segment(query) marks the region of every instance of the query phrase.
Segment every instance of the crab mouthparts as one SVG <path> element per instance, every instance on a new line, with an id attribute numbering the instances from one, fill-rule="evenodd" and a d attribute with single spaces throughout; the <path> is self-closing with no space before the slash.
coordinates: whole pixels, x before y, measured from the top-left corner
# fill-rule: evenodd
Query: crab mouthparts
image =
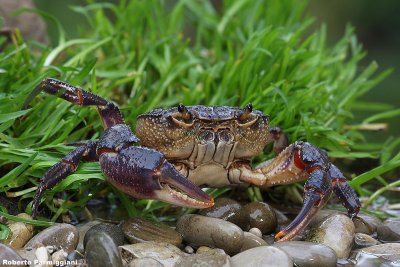
<path id="1" fill-rule="evenodd" d="M 183 176 L 169 163 L 165 162 L 161 167 L 160 172 L 160 176 L 159 180 L 161 189 L 154 192 L 156 196 L 155 197 L 156 199 L 176 205 L 192 208 L 207 208 L 213 206 L 214 202 L 213 198 L 199 188 Z"/>

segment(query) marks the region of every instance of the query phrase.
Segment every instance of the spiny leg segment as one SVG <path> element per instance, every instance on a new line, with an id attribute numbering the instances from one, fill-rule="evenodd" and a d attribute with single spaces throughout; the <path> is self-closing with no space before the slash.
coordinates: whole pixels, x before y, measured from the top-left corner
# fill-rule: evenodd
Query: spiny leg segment
<path id="1" fill-rule="evenodd" d="M 81 159 L 84 158 L 87 160 L 98 160 L 96 153 L 96 148 L 97 142 L 89 141 L 88 143 L 82 144 L 69 153 L 60 161 L 54 165 L 49 169 L 47 171 L 41 179 L 37 190 L 32 203 L 32 218 L 36 218 L 40 201 L 46 190 L 54 187 L 58 183 L 72 173 L 75 172 Z"/>
<path id="2" fill-rule="evenodd" d="M 124 124 L 124 120 L 117 106 L 111 102 L 108 101 L 99 96 L 96 95 L 83 89 L 55 79 L 47 78 L 40 83 L 38 87 L 43 90 L 50 94 L 55 95 L 68 101 L 76 105 L 85 106 L 93 105 L 97 106 L 100 115 L 102 119 L 103 123 L 105 129 L 117 124 Z"/>

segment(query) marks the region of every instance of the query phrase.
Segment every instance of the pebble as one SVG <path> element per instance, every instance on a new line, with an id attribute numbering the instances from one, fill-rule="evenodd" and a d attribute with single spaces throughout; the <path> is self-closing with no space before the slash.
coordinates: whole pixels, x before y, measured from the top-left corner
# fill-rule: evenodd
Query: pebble
<path id="1" fill-rule="evenodd" d="M 53 246 L 46 246 L 46 249 L 50 255 L 51 254 L 54 253 L 56 250 L 57 249 Z"/>
<path id="2" fill-rule="evenodd" d="M 67 256 L 67 260 L 71 261 L 84 259 L 84 257 L 79 251 L 75 250 L 76 251 L 70 252 Z"/>
<path id="3" fill-rule="evenodd" d="M 205 246 L 201 246 L 197 248 L 196 253 L 198 254 L 205 253 L 211 250 L 212 248 Z"/>
<path id="4" fill-rule="evenodd" d="M 361 217 L 356 217 L 352 219 L 355 227 L 355 233 L 362 233 L 367 235 L 371 235 L 375 233 L 377 230 L 376 226 L 375 226 L 366 220 L 365 220 Z"/>
<path id="5" fill-rule="evenodd" d="M 171 266 L 175 266 L 182 256 L 187 255 L 183 252 L 177 247 L 171 244 L 163 242 L 158 242 L 148 241 L 150 242 L 139 243 L 121 246 L 120 245 L 119 250 L 123 260 L 128 264 L 138 258 L 152 258 L 156 260 L 166 267 Z"/>
<path id="6" fill-rule="evenodd" d="M 91 237 L 92 235 L 96 235 L 97 233 L 102 232 L 107 233 L 113 240 L 117 246 L 123 245 L 124 243 L 124 234 L 120 226 L 114 224 L 106 223 L 101 223 L 93 226 L 87 231 L 84 237 L 83 244 L 84 247 L 86 247 L 86 244 Z"/>
<path id="7" fill-rule="evenodd" d="M 249 230 L 248 232 L 253 234 L 257 236 L 258 237 L 262 238 L 262 233 L 260 229 L 254 227 L 250 229 Z"/>
<path id="8" fill-rule="evenodd" d="M 14 249 L 19 249 L 21 248 L 32 238 L 33 234 L 33 227 L 32 225 L 21 222 L 10 221 L 8 225 L 8 226 L 10 230 L 10 236 L 5 240 L 1 240 L 1 243 L 5 244 Z M 18 217 L 26 219 L 33 219 L 29 215 L 25 213 L 17 214 L 17 218 Z"/>
<path id="9" fill-rule="evenodd" d="M 400 243 L 385 243 L 387 244 L 382 244 L 369 247 L 361 249 L 357 254 L 355 258 L 357 262 L 357 266 L 400 266 Z"/>
<path id="10" fill-rule="evenodd" d="M 68 255 L 68 254 L 65 250 L 61 249 L 61 250 L 54 252 L 51 257 L 53 262 L 60 262 L 65 261 Z"/>
<path id="11" fill-rule="evenodd" d="M 197 267 L 210 266 L 227 267 L 231 267 L 230 258 L 222 249 L 211 249 L 203 253 L 197 254 L 188 255 L 190 256 L 181 257 L 179 261 L 177 261 L 176 266 L 183 267 Z"/>
<path id="12" fill-rule="evenodd" d="M 356 264 L 355 260 L 349 259 L 338 259 L 336 266 L 337 267 L 355 267 L 356 265 Z M 365 265 L 364 267 L 366 267 Z"/>
<path id="13" fill-rule="evenodd" d="M 140 258 L 132 260 L 128 266 L 131 267 L 164 267 L 164 265 L 158 261 L 152 258 Z"/>
<path id="14" fill-rule="evenodd" d="M 101 223 L 102 222 L 97 220 L 93 220 L 83 224 L 77 225 L 77 228 L 79 232 L 79 241 L 76 250 L 77 250 L 83 253 L 84 252 L 84 248 L 83 244 L 84 238 L 88 230 L 94 226 Z"/>
<path id="15" fill-rule="evenodd" d="M 277 224 L 281 226 L 290 224 L 291 221 L 285 214 L 278 210 L 274 208 L 273 209 L 273 210 L 276 216 L 277 220 Z"/>
<path id="16" fill-rule="evenodd" d="M 259 247 L 253 248 L 240 253 L 232 257 L 231 258 L 231 263 L 233 267 L 246 267 L 263 266 L 286 267 L 293 267 L 293 261 L 287 253 L 280 249 L 270 246 L 261 246 Z"/>
<path id="17" fill-rule="evenodd" d="M 240 251 L 244 251 L 252 248 L 265 245 L 265 246 L 268 245 L 266 241 L 265 241 L 261 238 L 253 234 L 248 232 L 244 232 L 244 241 L 242 247 Z"/>
<path id="18" fill-rule="evenodd" d="M 398 241 L 400 241 L 400 219 L 388 219 L 385 221 L 380 225 L 378 227 L 377 231 L 378 235 L 378 239 L 385 242 Z"/>
<path id="19" fill-rule="evenodd" d="M 89 237 L 86 243 L 85 250 L 85 258 L 88 265 L 92 267 L 101 266 L 99 267 L 108 266 L 123 267 L 122 259 L 117 246 L 112 238 L 105 232 L 97 232 Z"/>
<path id="20" fill-rule="evenodd" d="M 336 214 L 343 214 L 345 213 L 341 213 L 336 210 L 324 209 L 322 209 L 318 211 L 312 219 L 308 226 L 309 227 L 311 228 L 316 226 L 318 225 L 329 217 Z"/>
<path id="21" fill-rule="evenodd" d="M 194 248 L 190 246 L 185 246 L 184 251 L 189 254 L 193 254 L 194 252 Z"/>
<path id="22" fill-rule="evenodd" d="M 234 224 L 221 219 L 191 214 L 187 214 L 179 218 L 177 223 L 176 230 L 182 235 L 184 240 L 190 245 L 200 246 L 203 245 L 215 248 L 223 249 L 228 255 L 233 255 L 240 251 L 244 240 L 243 230 Z"/>
<path id="23" fill-rule="evenodd" d="M 265 242 L 269 245 L 273 245 L 275 243 L 275 239 L 274 235 L 265 235 L 262 237 L 264 241 L 267 241 Z"/>
<path id="24" fill-rule="evenodd" d="M 35 249 L 25 250 L 27 249 L 22 248 L 17 250 L 16 250 L 19 255 L 24 259 L 28 260 L 33 261 L 36 259 L 35 253 Z"/>
<path id="25" fill-rule="evenodd" d="M 215 203 L 213 207 L 200 210 L 199 215 L 216 218 L 222 219 L 233 223 L 237 225 L 243 229 L 243 228 L 247 227 L 248 222 L 248 218 L 247 214 L 243 210 L 241 204 L 234 200 L 229 198 L 224 198 L 223 197 L 215 199 Z"/>
<path id="26" fill-rule="evenodd" d="M 182 242 L 182 237 L 177 231 L 170 227 L 166 225 L 159 223 L 154 223 L 144 219 L 140 218 L 132 218 L 122 223 L 122 230 L 127 240 L 131 243 L 136 243 L 148 241 L 163 242 L 169 243 L 177 246 L 181 246 Z"/>
<path id="27" fill-rule="evenodd" d="M 323 244 L 328 246 L 333 249 L 336 253 L 338 258 L 347 258 L 350 252 L 352 246 L 355 233 L 354 232 L 355 228 L 353 223 L 351 219 L 345 215 L 341 214 L 333 214 L 325 219 L 318 225 L 314 228 L 311 229 L 306 241 L 309 241 Z"/>
<path id="28" fill-rule="evenodd" d="M 53 265 L 51 264 L 49 264 L 49 258 L 50 256 L 45 246 L 40 246 L 36 248 L 35 253 L 36 258 L 39 263 L 40 264 L 35 264 L 35 267 L 49 267 Z"/>
<path id="29" fill-rule="evenodd" d="M 78 243 L 79 239 L 79 234 L 77 228 L 71 225 L 67 224 L 57 224 L 57 225 L 47 228 L 42 231 L 33 237 L 24 247 L 24 248 L 28 250 L 33 248 L 39 244 L 43 244 L 45 246 L 53 246 L 57 248 L 57 250 L 62 249 L 68 252 L 73 251 L 76 247 Z"/>
<path id="30" fill-rule="evenodd" d="M 378 228 L 382 225 L 382 221 L 378 218 L 374 216 L 369 215 L 361 213 L 360 215 L 359 213 L 357 217 L 362 219 L 371 229 L 367 232 L 364 233 L 368 234 L 371 234 L 376 233 Z"/>
<path id="31" fill-rule="evenodd" d="M 321 266 L 328 267 L 335 267 L 337 262 L 337 256 L 334 250 L 327 246 L 322 244 L 317 244 L 312 242 L 294 241 L 287 241 L 285 242 L 279 242 L 274 244 L 273 246 L 282 250 L 286 252 L 292 259 L 296 266 L 301 267 L 305 266 L 310 267 L 317 267 Z"/>
<path id="32" fill-rule="evenodd" d="M 360 233 L 356 233 L 354 239 L 354 243 L 357 248 L 361 248 L 368 247 L 380 244 L 380 242 L 372 237 L 366 234 Z"/>
<path id="33" fill-rule="evenodd" d="M 12 261 L 12 260 L 17 261 L 21 261 L 21 263 L 24 259 L 13 249 L 4 244 L 0 244 L 0 258 L 1 260 L 5 260 Z M 13 265 L 16 266 L 25 266 L 22 264 L 18 265 Z"/>
<path id="34" fill-rule="evenodd" d="M 254 227 L 260 229 L 263 234 L 266 234 L 274 232 L 277 225 L 277 219 L 276 215 L 274 211 L 267 203 L 261 202 L 252 202 L 245 205 L 244 204 L 243 209 L 249 218 L 247 230 Z"/>

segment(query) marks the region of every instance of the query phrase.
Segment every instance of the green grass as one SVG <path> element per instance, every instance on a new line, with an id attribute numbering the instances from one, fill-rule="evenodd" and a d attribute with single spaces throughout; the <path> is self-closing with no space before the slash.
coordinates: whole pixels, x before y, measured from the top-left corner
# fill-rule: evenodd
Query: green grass
<path id="1" fill-rule="evenodd" d="M 44 77 L 54 77 L 82 87 L 107 99 L 115 101 L 121 108 L 126 119 L 134 128 L 137 115 L 157 107 L 171 107 L 181 102 L 187 105 L 196 104 L 242 106 L 249 102 L 271 116 L 271 124 L 281 126 L 292 140 L 306 140 L 328 150 L 331 157 L 347 160 L 362 158 L 378 158 L 381 164 L 364 173 L 346 173 L 353 176 L 352 184 L 360 195 L 376 197 L 368 186 L 372 180 L 381 184 L 381 190 L 385 191 L 399 185 L 389 181 L 382 175 L 400 166 L 399 137 L 393 137 L 383 144 L 366 140 L 363 129 L 399 115 L 399 110 L 391 111 L 392 107 L 385 104 L 360 102 L 360 97 L 385 78 L 391 70 L 379 70 L 375 61 L 361 68 L 360 63 L 365 54 L 354 33 L 354 29 L 349 25 L 341 40 L 332 46 L 327 44 L 327 30 L 323 24 L 317 31 L 309 32 L 313 19 L 303 15 L 306 1 L 284 0 L 249 0 L 225 1 L 221 10 L 216 10 L 209 1 L 183 0 L 169 6 L 163 1 L 121 1 L 117 4 L 88 2 L 85 6 L 71 7 L 87 18 L 90 28 L 82 29 L 80 39 L 70 39 L 58 22 L 59 36 L 57 45 L 48 46 L 21 38 L 18 34 L 14 36 L 13 43 L 0 53 L 0 195 L 17 198 L 20 208 L 30 212 L 30 204 L 39 179 L 47 169 L 73 149 L 65 144 L 81 140 L 98 139 L 102 131 L 101 121 L 95 109 L 78 107 L 55 97 L 44 94 L 30 94 Z M 65 210 L 81 210 L 87 201 L 106 188 L 97 163 L 82 163 L 75 173 L 47 192 L 42 205 L 53 211 L 52 222 Z M 156 216 L 157 212 L 170 206 L 161 202 L 140 200 L 134 201 L 113 189 L 108 193 L 120 199 L 130 215 Z M 377 115 L 356 122 L 353 115 L 355 110 L 376 111 Z M 68 191 L 68 197 L 58 206 L 54 200 L 54 193 Z M 272 152 L 267 151 L 256 158 L 255 163 L 272 157 Z M 252 188 L 249 192 L 253 199 L 259 199 L 262 194 Z M 41 12 L 47 19 L 57 22 L 55 18 Z M 28 109 L 22 109 L 28 97 L 30 104 Z M 225 190 L 212 190 L 215 197 Z M 4 208 L 0 215 L 6 214 Z"/>

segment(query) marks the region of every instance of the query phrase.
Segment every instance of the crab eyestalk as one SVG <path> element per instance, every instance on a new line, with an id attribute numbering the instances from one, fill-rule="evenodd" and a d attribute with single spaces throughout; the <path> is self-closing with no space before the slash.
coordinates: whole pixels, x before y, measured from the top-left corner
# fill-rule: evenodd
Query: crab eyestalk
<path id="1" fill-rule="evenodd" d="M 154 199 L 185 207 L 196 208 L 205 208 L 213 206 L 214 200 L 207 194 L 179 173 L 164 157 L 161 153 L 155 150 L 141 147 L 130 147 L 120 151 L 119 153 L 104 153 L 100 155 L 100 163 L 103 171 L 110 183 L 120 190 L 133 197 L 143 199 Z"/>
<path id="2" fill-rule="evenodd" d="M 177 108 L 179 113 L 180 113 L 183 119 L 188 120 L 192 117 L 191 116 L 187 108 L 181 103 L 180 103 Z"/>
<path id="3" fill-rule="evenodd" d="M 253 109 L 253 107 L 251 103 L 248 103 L 242 110 L 242 114 L 240 114 L 239 119 L 242 120 L 246 120 L 248 119 L 250 114 L 252 113 Z"/>

